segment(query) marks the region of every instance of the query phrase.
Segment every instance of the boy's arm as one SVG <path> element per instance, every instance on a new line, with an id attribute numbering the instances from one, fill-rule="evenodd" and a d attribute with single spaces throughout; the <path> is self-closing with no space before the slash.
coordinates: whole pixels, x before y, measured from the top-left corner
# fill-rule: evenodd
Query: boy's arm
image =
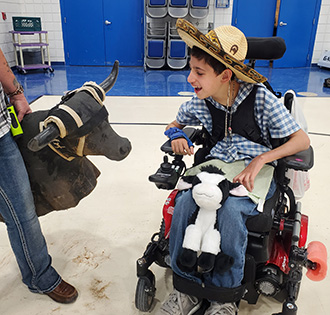
<path id="1" fill-rule="evenodd" d="M 193 146 L 189 147 L 188 144 L 187 140 L 184 138 L 178 138 L 171 141 L 171 143 L 172 149 L 175 154 L 186 155 L 193 155 L 194 153 Z M 175 127 L 181 129 L 182 129 L 186 126 L 179 124 L 175 119 L 174 121 L 167 125 L 166 130 L 171 129 L 169 128 Z"/>
<path id="2" fill-rule="evenodd" d="M 175 127 L 181 129 L 182 129 L 186 126 L 184 125 L 179 124 L 175 119 L 174 121 L 173 121 L 167 125 L 166 130 L 171 129 L 169 128 Z"/>
<path id="3" fill-rule="evenodd" d="M 251 192 L 254 187 L 254 180 L 256 176 L 264 165 L 287 156 L 289 156 L 309 148 L 310 142 L 308 135 L 301 129 L 296 132 L 290 135 L 288 141 L 282 145 L 274 149 L 264 153 L 254 158 L 251 162 L 241 173 L 234 177 L 233 181 L 238 182 L 242 184 Z"/>

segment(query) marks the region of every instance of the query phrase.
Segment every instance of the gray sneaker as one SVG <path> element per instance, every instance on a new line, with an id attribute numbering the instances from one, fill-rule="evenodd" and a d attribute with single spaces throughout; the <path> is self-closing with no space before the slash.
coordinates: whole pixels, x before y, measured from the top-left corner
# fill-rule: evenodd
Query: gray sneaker
<path id="1" fill-rule="evenodd" d="M 174 289 L 174 291 L 170 294 L 168 298 L 163 304 L 160 309 L 157 313 L 157 315 L 191 315 L 195 313 L 201 306 L 202 301 L 195 297 L 187 295 L 178 291 Z"/>
<path id="2" fill-rule="evenodd" d="M 227 303 L 211 302 L 211 304 L 207 310 L 206 311 L 204 315 L 236 315 L 238 311 L 238 309 L 235 303 Z"/>

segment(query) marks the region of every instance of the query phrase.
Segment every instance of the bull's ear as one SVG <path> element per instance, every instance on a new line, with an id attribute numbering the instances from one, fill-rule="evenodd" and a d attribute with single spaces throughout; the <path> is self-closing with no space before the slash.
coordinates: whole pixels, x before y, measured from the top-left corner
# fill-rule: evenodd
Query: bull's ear
<path id="1" fill-rule="evenodd" d="M 183 176 L 179 181 L 177 187 L 177 189 L 182 190 L 186 190 L 192 188 L 192 183 L 195 176 Z"/>
<path id="2" fill-rule="evenodd" d="M 232 183 L 230 182 L 229 186 L 230 190 L 229 193 L 234 196 L 248 196 L 248 192 L 247 190 L 242 184 L 238 183 Z"/>

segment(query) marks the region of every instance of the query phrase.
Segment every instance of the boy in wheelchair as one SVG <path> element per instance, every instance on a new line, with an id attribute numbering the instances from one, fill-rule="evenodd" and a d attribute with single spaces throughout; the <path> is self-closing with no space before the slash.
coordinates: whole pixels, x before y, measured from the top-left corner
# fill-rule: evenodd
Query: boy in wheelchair
<path id="1" fill-rule="evenodd" d="M 206 148 L 196 153 L 195 161 L 212 164 L 212 160 L 220 161 L 225 174 L 228 167 L 236 169 L 237 173 L 231 180 L 235 183 L 240 183 L 259 200 L 259 205 L 249 197 L 240 197 L 228 196 L 217 215 L 218 230 L 221 236 L 221 251 L 233 259 L 233 264 L 227 271 L 219 272 L 213 270 L 200 274 L 197 270 L 197 262 L 192 266 L 187 266 L 180 259 L 183 250 L 182 246 L 185 230 L 192 215 L 196 209 L 196 204 L 192 197 L 191 190 L 182 190 L 176 197 L 169 241 L 172 272 L 181 279 L 191 280 L 196 283 L 219 288 L 239 288 L 243 280 L 248 231 L 246 225 L 247 219 L 258 214 L 264 201 L 273 196 L 276 186 L 273 177 L 273 167 L 277 160 L 309 148 L 310 142 L 307 135 L 294 120 L 283 104 L 261 83 L 267 79 L 243 63 L 247 52 L 247 42 L 243 33 L 233 26 L 221 26 L 204 35 L 188 22 L 178 18 L 177 25 L 178 33 L 191 49 L 190 72 L 188 79 L 196 94 L 192 99 L 181 105 L 175 120 L 168 125 L 165 133 L 170 139 L 173 152 L 180 155 L 194 155 L 193 145 L 182 130 L 187 125 L 202 125 L 208 136 Z M 194 314 L 201 306 L 201 299 L 174 289 L 157 314 L 176 315 Z M 205 315 L 228 314 L 236 314 L 238 310 L 236 303 L 211 301 Z M 288 138 L 286 142 L 273 149 L 271 139 L 279 139 Z"/>

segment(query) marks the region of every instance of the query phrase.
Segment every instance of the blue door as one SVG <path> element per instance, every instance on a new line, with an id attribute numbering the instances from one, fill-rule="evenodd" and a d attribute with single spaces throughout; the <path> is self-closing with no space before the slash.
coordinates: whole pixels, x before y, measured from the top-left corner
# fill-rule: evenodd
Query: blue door
<path id="1" fill-rule="evenodd" d="M 235 0 L 233 4 L 232 25 L 238 28 L 248 37 L 272 37 L 274 29 L 274 20 L 276 8 L 276 0 L 248 0 L 250 1 L 242 0 Z M 268 66 L 270 62 L 266 61 L 257 61 L 255 66 Z"/>
<path id="2" fill-rule="evenodd" d="M 236 26 L 242 30 L 246 36 L 267 37 L 273 36 L 274 32 L 285 40 L 287 50 L 282 58 L 273 62 L 273 67 L 305 67 L 310 65 L 312 56 L 320 8 L 321 0 L 280 0 L 280 6 L 277 30 L 274 30 L 277 0 L 234 0 L 233 5 L 232 25 Z M 264 65 L 264 63 L 257 62 L 257 66 Z"/>
<path id="3" fill-rule="evenodd" d="M 105 65 L 105 52 L 103 46 L 104 46 L 103 25 L 103 17 L 102 0 L 87 1 L 83 0 L 81 5 L 75 6 L 75 2 L 71 0 L 61 0 L 62 25 L 65 56 L 66 64 L 71 65 Z"/>
<path id="4" fill-rule="evenodd" d="M 136 66 L 143 65 L 143 45 L 144 41 L 143 20 L 143 2 L 134 0 L 119 1 L 111 0 L 80 0 L 79 2 L 71 0 L 60 0 L 62 19 L 62 23 L 65 57 L 66 63 L 70 65 L 95 65 L 99 66 L 112 65 L 115 60 L 119 60 L 121 66 Z"/>
<path id="5" fill-rule="evenodd" d="M 286 43 L 287 49 L 284 55 L 281 59 L 274 61 L 274 67 L 305 67 L 310 66 L 312 57 L 316 31 L 320 8 L 321 0 L 281 0 L 277 31 L 277 35 L 285 39 Z"/>
<path id="6" fill-rule="evenodd" d="M 124 1 L 122 0 L 104 0 L 104 16 L 106 23 L 105 28 L 106 56 L 107 64 L 112 64 L 116 59 L 119 60 L 121 65 L 130 66 L 143 65 L 144 43 L 144 31 L 143 27 L 144 19 L 143 21 L 144 8 L 143 1 L 129 0 Z"/>
<path id="7" fill-rule="evenodd" d="M 274 25 L 274 21 L 276 6 L 276 0 L 248 0 L 250 1 L 242 0 L 235 0 L 233 4 L 232 25 L 242 30 L 246 37 L 269 37 L 273 36 Z"/>

